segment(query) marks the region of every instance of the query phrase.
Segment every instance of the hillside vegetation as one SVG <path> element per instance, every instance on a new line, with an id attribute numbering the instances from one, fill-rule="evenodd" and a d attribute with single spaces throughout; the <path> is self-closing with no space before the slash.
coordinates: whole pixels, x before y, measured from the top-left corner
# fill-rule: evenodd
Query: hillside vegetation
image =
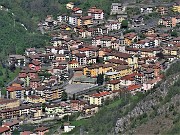
<path id="1" fill-rule="evenodd" d="M 10 54 L 23 54 L 25 48 L 30 47 L 40 47 L 45 45 L 49 40 L 48 36 L 42 35 L 39 33 L 32 33 L 25 29 L 21 24 L 21 23 L 16 20 L 15 19 L 13 15 L 9 12 L 1 10 L 0 13 L 0 29 L 1 27 L 0 34 L 0 60 L 3 61 L 9 53 Z"/>

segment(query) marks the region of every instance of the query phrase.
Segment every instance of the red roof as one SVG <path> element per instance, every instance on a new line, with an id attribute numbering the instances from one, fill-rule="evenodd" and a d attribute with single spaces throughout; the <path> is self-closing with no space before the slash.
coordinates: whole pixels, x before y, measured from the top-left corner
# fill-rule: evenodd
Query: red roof
<path id="1" fill-rule="evenodd" d="M 121 79 L 124 80 L 129 80 L 133 81 L 135 76 L 137 76 L 142 77 L 143 75 L 139 73 L 133 73 L 122 77 Z"/>
<path id="2" fill-rule="evenodd" d="M 21 87 L 13 86 L 9 86 L 8 88 L 7 86 L 7 91 L 11 92 L 15 91 L 22 90 L 24 89 Z"/>
<path id="3" fill-rule="evenodd" d="M 48 128 L 46 127 L 39 127 L 35 129 L 35 131 L 40 132 L 42 132 L 48 130 Z"/>
<path id="4" fill-rule="evenodd" d="M 79 63 L 75 60 L 73 60 L 68 63 L 70 64 L 75 64 Z"/>
<path id="5" fill-rule="evenodd" d="M 103 92 L 92 94 L 93 97 L 102 97 L 110 94 L 110 92 L 105 91 Z"/>
<path id="6" fill-rule="evenodd" d="M 132 32 L 130 33 L 128 33 L 123 36 L 129 39 L 132 39 L 137 36 L 137 34 Z"/>
<path id="7" fill-rule="evenodd" d="M 92 16 L 85 16 L 80 18 L 83 20 L 87 20 L 92 19 Z"/>
<path id="8" fill-rule="evenodd" d="M 71 10 L 75 12 L 81 10 L 81 8 L 76 7 Z"/>
<path id="9" fill-rule="evenodd" d="M 81 48 L 78 50 L 83 52 L 86 51 L 90 51 L 90 49 L 86 47 L 85 48 Z"/>
<path id="10" fill-rule="evenodd" d="M 29 131 L 25 131 L 20 133 L 22 134 L 20 135 L 29 135 L 33 133 Z"/>
<path id="11" fill-rule="evenodd" d="M 93 7 L 89 9 L 88 12 L 89 13 L 93 13 L 100 14 L 104 11 L 102 9 L 98 9 L 95 7 Z"/>
<path id="12" fill-rule="evenodd" d="M 18 77 L 21 78 L 26 78 L 27 76 L 27 74 L 19 74 Z"/>
<path id="13" fill-rule="evenodd" d="M 0 127 L 0 134 L 1 134 L 10 130 L 8 127 Z"/>
<path id="14" fill-rule="evenodd" d="M 127 90 L 131 91 L 141 88 L 141 85 L 129 85 L 127 89 Z"/>
<path id="15" fill-rule="evenodd" d="M 110 80 L 108 84 L 117 84 L 121 82 L 120 80 Z"/>

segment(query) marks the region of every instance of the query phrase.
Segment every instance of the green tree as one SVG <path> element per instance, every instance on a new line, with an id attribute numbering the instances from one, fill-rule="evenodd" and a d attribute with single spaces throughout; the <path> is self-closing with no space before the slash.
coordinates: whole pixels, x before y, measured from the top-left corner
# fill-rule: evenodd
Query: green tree
<path id="1" fill-rule="evenodd" d="M 128 20 L 123 20 L 121 24 L 121 28 L 128 28 Z"/>
<path id="2" fill-rule="evenodd" d="M 178 32 L 174 30 L 174 31 L 171 32 L 171 36 L 176 37 L 178 37 Z"/>
<path id="3" fill-rule="evenodd" d="M 98 85 L 102 85 L 104 81 L 104 74 L 98 74 L 97 79 L 97 83 Z"/>
<path id="4" fill-rule="evenodd" d="M 6 79 L 9 78 L 9 72 L 7 68 L 5 70 L 5 77 Z"/>
<path id="5" fill-rule="evenodd" d="M 68 97 L 67 93 L 64 91 L 62 93 L 61 99 L 62 101 L 66 101 Z"/>
<path id="6" fill-rule="evenodd" d="M 0 70 L 0 76 L 4 75 L 3 74 L 2 70 Z"/>

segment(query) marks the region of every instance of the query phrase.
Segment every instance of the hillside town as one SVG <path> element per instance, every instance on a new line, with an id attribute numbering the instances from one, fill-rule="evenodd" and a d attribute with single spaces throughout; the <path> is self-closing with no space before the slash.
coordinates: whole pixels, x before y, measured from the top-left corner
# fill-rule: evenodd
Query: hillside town
<path id="1" fill-rule="evenodd" d="M 24 55 L 10 54 L 8 57 L 8 66 L 12 69 L 20 68 L 19 75 L 6 86 L 6 95 L 0 94 L 0 117 L 3 121 L 0 127 L 0 134 L 4 135 L 13 134 L 14 130 L 19 130 L 21 135 L 43 135 L 49 131 L 49 127 L 43 126 L 36 127 L 33 132 L 20 130 L 20 125 L 38 123 L 45 121 L 57 119 L 62 119 L 67 116 L 71 116 L 79 112 L 80 114 L 79 119 L 88 118 L 94 115 L 104 106 L 109 102 L 113 102 L 114 99 L 120 99 L 122 93 L 129 93 L 133 95 L 140 92 L 145 93 L 152 90 L 164 77 L 164 73 L 172 63 L 180 58 L 180 35 L 178 35 L 180 28 L 180 2 L 170 4 L 154 5 L 142 5 L 132 8 L 138 8 L 139 12 L 135 14 L 129 10 L 133 7 L 126 4 L 120 3 L 113 3 L 109 5 L 111 9 L 111 13 L 106 13 L 101 9 L 97 7 L 91 7 L 86 11 L 78 7 L 71 2 L 66 4 L 66 8 L 69 10 L 69 14 L 58 14 L 56 18 L 52 15 L 48 15 L 38 25 L 38 30 L 43 34 L 51 34 L 51 39 L 49 45 L 41 48 L 26 48 Z M 67 122 L 64 125 L 63 132 L 68 132 L 76 127 Z"/>

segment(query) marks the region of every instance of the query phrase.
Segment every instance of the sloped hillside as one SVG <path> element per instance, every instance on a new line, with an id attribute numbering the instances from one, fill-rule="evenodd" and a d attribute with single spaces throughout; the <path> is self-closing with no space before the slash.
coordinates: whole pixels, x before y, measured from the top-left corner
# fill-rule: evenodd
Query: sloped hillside
<path id="1" fill-rule="evenodd" d="M 34 46 L 36 47 L 40 47 L 46 44 L 49 40 L 48 36 L 41 35 L 37 33 L 33 33 L 29 32 L 23 24 L 15 19 L 14 15 L 9 11 L 7 11 L 3 9 L 4 10 L 0 10 L 0 29 L 1 27 L 0 34 L 0 57 L 2 61 L 8 54 L 13 54 L 18 53 L 16 54 L 21 54 L 23 53 L 25 48 Z"/>

